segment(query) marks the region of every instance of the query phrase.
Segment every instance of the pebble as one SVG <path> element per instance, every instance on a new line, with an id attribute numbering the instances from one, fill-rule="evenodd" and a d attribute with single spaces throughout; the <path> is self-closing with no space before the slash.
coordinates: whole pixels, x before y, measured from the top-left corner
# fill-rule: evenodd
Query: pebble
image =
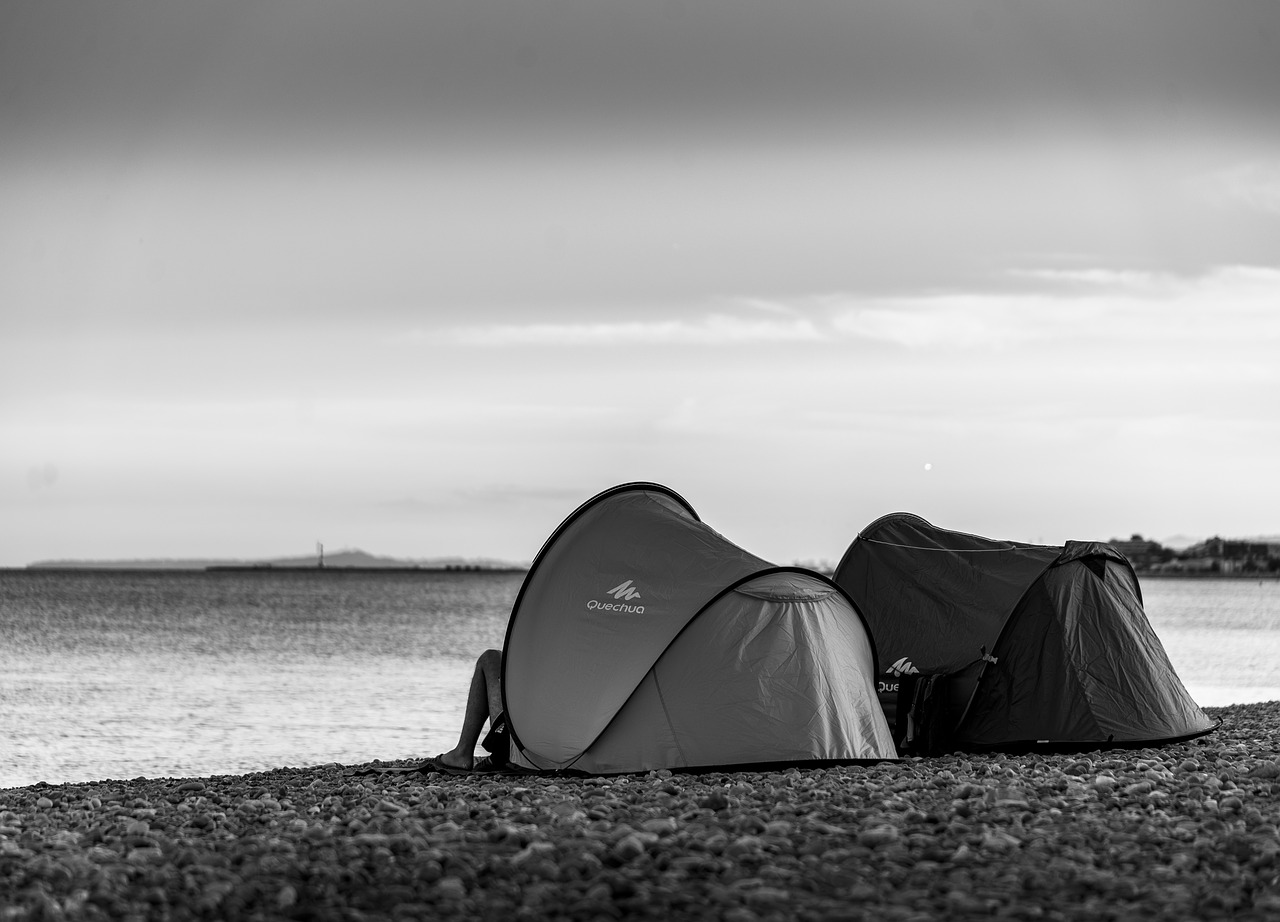
<path id="1" fill-rule="evenodd" d="M 856 833 L 856 840 L 859 845 L 867 846 L 872 848 L 898 841 L 899 835 L 897 828 L 891 825 L 879 825 Z"/>
<path id="2" fill-rule="evenodd" d="M 337 765 L 198 779 L 144 779 L 0 790 L 0 893 L 6 894 L 2 919 L 213 918 L 440 918 L 724 920 L 1007 918 L 1012 919 L 1271 918 L 1280 912 L 1280 702 L 1208 710 L 1223 726 L 1205 738 L 1158 748 L 1065 755 L 954 755 L 848 767 L 607 777 L 348 775 Z"/>

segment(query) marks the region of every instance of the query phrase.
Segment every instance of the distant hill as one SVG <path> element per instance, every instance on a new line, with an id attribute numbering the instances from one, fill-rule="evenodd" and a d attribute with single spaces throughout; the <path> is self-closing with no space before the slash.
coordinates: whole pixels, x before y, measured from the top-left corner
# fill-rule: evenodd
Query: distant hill
<path id="1" fill-rule="evenodd" d="M 233 559 L 142 559 L 118 560 L 63 560 L 41 561 L 29 564 L 27 569 L 119 569 L 142 570 L 202 570 L 212 568 L 239 567 L 294 569 L 317 567 L 317 556 L 309 556 L 255 560 Z M 368 569 L 414 568 L 433 570 L 460 569 L 503 570 L 526 570 L 529 564 L 485 558 L 445 557 L 417 559 L 400 559 L 373 555 L 359 549 L 346 549 L 324 555 L 325 569 L 355 568 Z"/>
<path id="2" fill-rule="evenodd" d="M 402 568 L 441 569 L 527 569 L 528 565 L 487 558 L 446 557 L 418 559 L 402 559 L 378 556 L 356 549 L 346 549 L 335 552 L 325 552 L 323 565 L 327 568 Z M 254 561 L 247 564 L 254 566 L 269 566 L 273 568 L 317 568 L 317 558 L 314 554 L 302 557 L 282 558 L 264 561 Z"/>

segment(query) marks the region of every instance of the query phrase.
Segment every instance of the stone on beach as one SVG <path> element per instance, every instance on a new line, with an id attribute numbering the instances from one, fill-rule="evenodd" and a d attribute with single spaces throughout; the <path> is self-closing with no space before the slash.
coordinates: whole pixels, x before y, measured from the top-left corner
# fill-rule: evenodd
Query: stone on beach
<path id="1" fill-rule="evenodd" d="M 602 777 L 446 775 L 403 772 L 350 777 L 337 765 L 198 779 L 139 779 L 0 790 L 0 919 L 408 919 L 917 919 L 1274 918 L 1280 904 L 1280 702 L 1209 710 L 1224 725 L 1206 738 L 1158 748 L 1059 755 L 962 754 L 835 768 Z"/>

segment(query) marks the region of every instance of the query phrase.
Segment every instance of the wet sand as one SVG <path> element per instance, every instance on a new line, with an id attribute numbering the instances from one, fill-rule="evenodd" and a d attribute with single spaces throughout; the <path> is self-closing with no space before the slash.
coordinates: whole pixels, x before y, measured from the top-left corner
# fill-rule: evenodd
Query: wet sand
<path id="1" fill-rule="evenodd" d="M 584 778 L 403 773 L 360 775 L 336 765 L 194 779 L 139 779 L 0 790 L 0 919 L 615 919 L 969 919 L 1280 918 L 1280 702 L 1205 709 L 1224 725 L 1203 739 L 1159 748 L 1057 756 L 962 755 L 834 769 Z"/>

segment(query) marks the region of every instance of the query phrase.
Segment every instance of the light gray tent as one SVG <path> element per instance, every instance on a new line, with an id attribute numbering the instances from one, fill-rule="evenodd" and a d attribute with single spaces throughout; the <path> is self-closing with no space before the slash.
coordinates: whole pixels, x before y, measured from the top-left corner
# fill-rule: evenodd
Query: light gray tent
<path id="1" fill-rule="evenodd" d="M 701 522 L 687 502 L 666 486 L 635 482 L 604 491 L 578 508 L 546 542 L 526 577 L 512 610 L 505 640 L 503 686 L 513 762 L 526 768 L 608 773 L 774 764 L 831 763 L 896 758 L 896 749 L 875 692 L 875 650 L 863 618 L 844 592 L 828 578 L 801 568 L 775 566 L 744 551 Z"/>

